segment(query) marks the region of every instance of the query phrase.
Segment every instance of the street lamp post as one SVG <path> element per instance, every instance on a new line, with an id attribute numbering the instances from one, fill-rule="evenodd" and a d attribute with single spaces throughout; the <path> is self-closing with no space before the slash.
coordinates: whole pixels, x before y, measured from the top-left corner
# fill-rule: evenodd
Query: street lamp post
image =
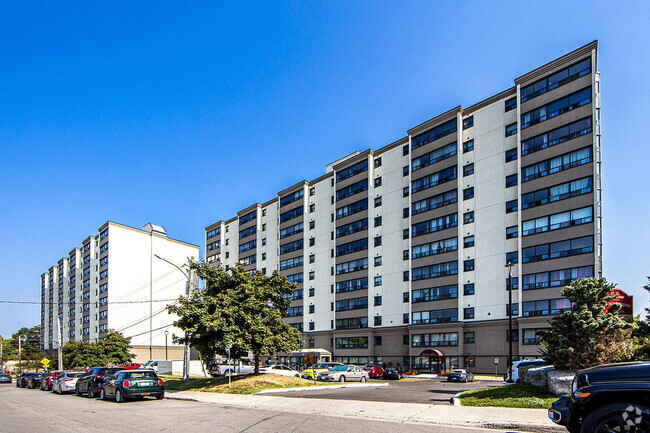
<path id="1" fill-rule="evenodd" d="M 168 337 L 169 331 L 167 330 L 164 331 L 165 337 L 165 359 L 167 362 L 168 358 Z"/>
<path id="2" fill-rule="evenodd" d="M 513 340 L 512 317 L 512 295 L 511 270 L 513 263 L 509 261 L 506 266 L 508 269 L 508 328 L 508 382 L 512 382 L 512 367 L 513 363 L 512 358 L 512 344 Z"/>
<path id="3" fill-rule="evenodd" d="M 186 334 L 184 351 L 183 364 L 183 381 L 188 381 L 189 379 L 190 348 L 189 344 L 187 340 L 190 335 Z M 188 273 L 187 273 L 178 266 L 170 261 L 154 253 L 154 257 L 163 261 L 164 261 L 173 266 L 177 269 L 184 275 L 187 280 L 188 284 L 187 297 L 190 298 L 192 291 L 192 273 L 191 268 Z"/>

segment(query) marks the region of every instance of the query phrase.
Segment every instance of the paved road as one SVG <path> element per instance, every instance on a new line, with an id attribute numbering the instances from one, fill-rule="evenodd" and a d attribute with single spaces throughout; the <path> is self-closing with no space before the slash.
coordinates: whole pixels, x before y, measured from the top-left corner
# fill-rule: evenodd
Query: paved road
<path id="1" fill-rule="evenodd" d="M 65 433 L 118 432 L 134 433 L 145 432 L 172 432 L 195 433 L 206 431 L 215 432 L 303 432 L 308 433 L 334 431 L 338 433 L 356 433 L 368 431 L 379 433 L 411 432 L 416 433 L 461 433 L 498 432 L 494 430 L 373 421 L 359 419 L 237 408 L 219 405 L 166 399 L 161 401 L 150 399 L 120 404 L 67 395 L 62 396 L 37 390 L 19 389 L 12 385 L 1 385 L 0 390 L 0 433 Z"/>
<path id="2" fill-rule="evenodd" d="M 290 392 L 275 394 L 264 394 L 271 396 L 336 399 L 412 403 L 443 404 L 450 404 L 450 398 L 457 393 L 470 390 L 503 385 L 500 381 L 476 381 L 468 383 L 448 382 L 435 379 L 405 379 L 397 381 L 389 381 L 389 387 L 375 387 L 352 389 L 353 388 L 297 392 Z"/>

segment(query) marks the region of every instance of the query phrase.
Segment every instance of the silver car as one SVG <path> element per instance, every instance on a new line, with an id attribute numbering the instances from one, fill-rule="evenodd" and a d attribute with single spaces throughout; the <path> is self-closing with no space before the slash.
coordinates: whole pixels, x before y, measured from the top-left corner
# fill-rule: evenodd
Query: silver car
<path id="1" fill-rule="evenodd" d="M 60 394 L 71 392 L 75 391 L 77 380 L 86 374 L 82 372 L 65 372 L 60 375 L 54 380 L 52 388 L 52 392 Z"/>
<path id="2" fill-rule="evenodd" d="M 337 382 L 355 381 L 366 382 L 369 378 L 369 374 L 360 367 L 351 365 L 339 365 L 331 368 L 327 371 L 318 374 L 317 379 L 322 381 Z"/>

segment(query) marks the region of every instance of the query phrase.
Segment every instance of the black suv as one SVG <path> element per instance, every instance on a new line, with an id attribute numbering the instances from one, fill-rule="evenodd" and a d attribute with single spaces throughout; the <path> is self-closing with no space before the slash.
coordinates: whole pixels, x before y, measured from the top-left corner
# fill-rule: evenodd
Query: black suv
<path id="1" fill-rule="evenodd" d="M 93 367 L 87 371 L 85 375 L 77 380 L 75 390 L 75 394 L 79 396 L 87 394 L 89 398 L 94 398 L 98 396 L 103 385 L 107 377 L 111 377 L 116 372 L 125 369 L 116 367 Z"/>
<path id="2" fill-rule="evenodd" d="M 573 381 L 571 396 L 561 398 L 553 404 L 548 415 L 555 423 L 565 426 L 570 433 L 626 432 L 631 433 L 650 432 L 650 362 L 634 362 L 599 366 L 579 371 Z"/>

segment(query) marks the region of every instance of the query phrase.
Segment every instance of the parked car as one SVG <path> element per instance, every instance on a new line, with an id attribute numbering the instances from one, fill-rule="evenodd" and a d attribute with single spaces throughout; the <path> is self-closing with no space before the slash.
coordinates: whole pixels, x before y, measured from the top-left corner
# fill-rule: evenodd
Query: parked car
<path id="1" fill-rule="evenodd" d="M 173 361 L 169 360 L 151 360 L 142 365 L 141 369 L 149 369 L 153 370 L 158 374 L 172 374 L 173 370 Z"/>
<path id="2" fill-rule="evenodd" d="M 65 371 L 57 370 L 56 371 L 52 371 L 47 374 L 41 379 L 40 388 L 41 390 L 46 391 L 51 391 L 54 381 Z"/>
<path id="3" fill-rule="evenodd" d="M 377 365 L 369 365 L 364 368 L 365 371 L 368 372 L 369 378 L 373 379 L 377 379 L 382 377 L 384 373 L 384 369 L 381 366 Z"/>
<path id="4" fill-rule="evenodd" d="M 335 362 L 325 362 L 316 364 L 309 368 L 305 369 L 302 373 L 302 377 L 308 379 L 313 379 L 317 378 L 320 373 L 326 372 L 330 369 L 337 366 L 342 366 L 343 364 Z"/>
<path id="5" fill-rule="evenodd" d="M 113 376 L 118 371 L 126 370 L 118 367 L 94 367 L 88 370 L 87 370 L 85 374 L 77 380 L 75 387 L 75 394 L 78 396 L 86 395 L 90 398 L 94 398 L 98 396 L 107 377 Z"/>
<path id="6" fill-rule="evenodd" d="M 404 371 L 400 368 L 388 368 L 383 372 L 382 379 L 392 379 L 399 380 L 403 378 L 404 376 Z"/>
<path id="7" fill-rule="evenodd" d="M 447 382 L 457 381 L 460 382 L 474 382 L 474 374 L 464 369 L 453 369 L 447 377 Z"/>
<path id="8" fill-rule="evenodd" d="M 518 361 L 513 362 L 512 369 L 512 382 L 517 383 L 519 382 L 519 367 L 525 367 L 530 366 L 541 367 L 547 365 L 546 361 L 539 359 L 528 359 L 524 360 Z M 509 382 L 508 373 L 504 377 L 504 381 Z"/>
<path id="9" fill-rule="evenodd" d="M 0 383 L 7 383 L 11 384 L 12 383 L 12 379 L 10 375 L 6 374 L 0 374 Z"/>
<path id="10" fill-rule="evenodd" d="M 317 380 L 333 382 L 338 382 L 355 381 L 366 382 L 369 378 L 368 373 L 358 366 L 350 365 L 339 365 L 318 374 Z"/>
<path id="11" fill-rule="evenodd" d="M 579 371 L 573 380 L 572 393 L 569 397 L 562 397 L 554 403 L 548 413 L 549 418 L 556 423 L 566 427 L 570 433 L 633 432 L 650 432 L 650 362 L 626 363 L 603 365 Z"/>
<path id="12" fill-rule="evenodd" d="M 16 380 L 16 387 L 20 387 L 22 388 L 27 387 L 27 384 L 30 377 L 37 373 L 31 372 L 26 372 L 19 375 Z"/>
<path id="13" fill-rule="evenodd" d="M 276 374 L 286 376 L 300 378 L 301 376 L 299 371 L 294 370 L 289 367 L 279 364 L 275 365 L 262 367 L 259 368 L 260 373 L 272 374 Z"/>
<path id="14" fill-rule="evenodd" d="M 27 388 L 31 389 L 40 388 L 41 379 L 47 375 L 44 373 L 35 373 L 28 376 L 25 380 L 25 384 Z"/>
<path id="15" fill-rule="evenodd" d="M 221 363 L 214 361 L 208 363 L 208 370 L 212 376 L 223 376 L 227 377 L 233 375 L 240 375 L 253 374 L 255 370 L 255 366 L 254 363 L 246 360 L 231 360 L 231 364 L 225 363 Z"/>
<path id="16" fill-rule="evenodd" d="M 135 370 L 141 368 L 141 365 L 138 363 L 124 363 L 126 364 L 118 365 L 117 367 L 122 369 L 131 370 Z"/>
<path id="17" fill-rule="evenodd" d="M 156 373 L 152 370 L 129 370 L 125 371 L 119 371 L 105 381 L 100 392 L 100 399 L 105 400 L 111 398 L 115 398 L 116 402 L 121 403 L 129 399 L 148 396 L 153 396 L 157 399 L 164 399 L 164 384 L 162 380 L 157 377 Z"/>
<path id="18" fill-rule="evenodd" d="M 63 372 L 53 383 L 52 392 L 55 392 L 61 395 L 61 394 L 71 392 L 75 390 L 77 380 L 86 373 L 72 372 Z"/>

